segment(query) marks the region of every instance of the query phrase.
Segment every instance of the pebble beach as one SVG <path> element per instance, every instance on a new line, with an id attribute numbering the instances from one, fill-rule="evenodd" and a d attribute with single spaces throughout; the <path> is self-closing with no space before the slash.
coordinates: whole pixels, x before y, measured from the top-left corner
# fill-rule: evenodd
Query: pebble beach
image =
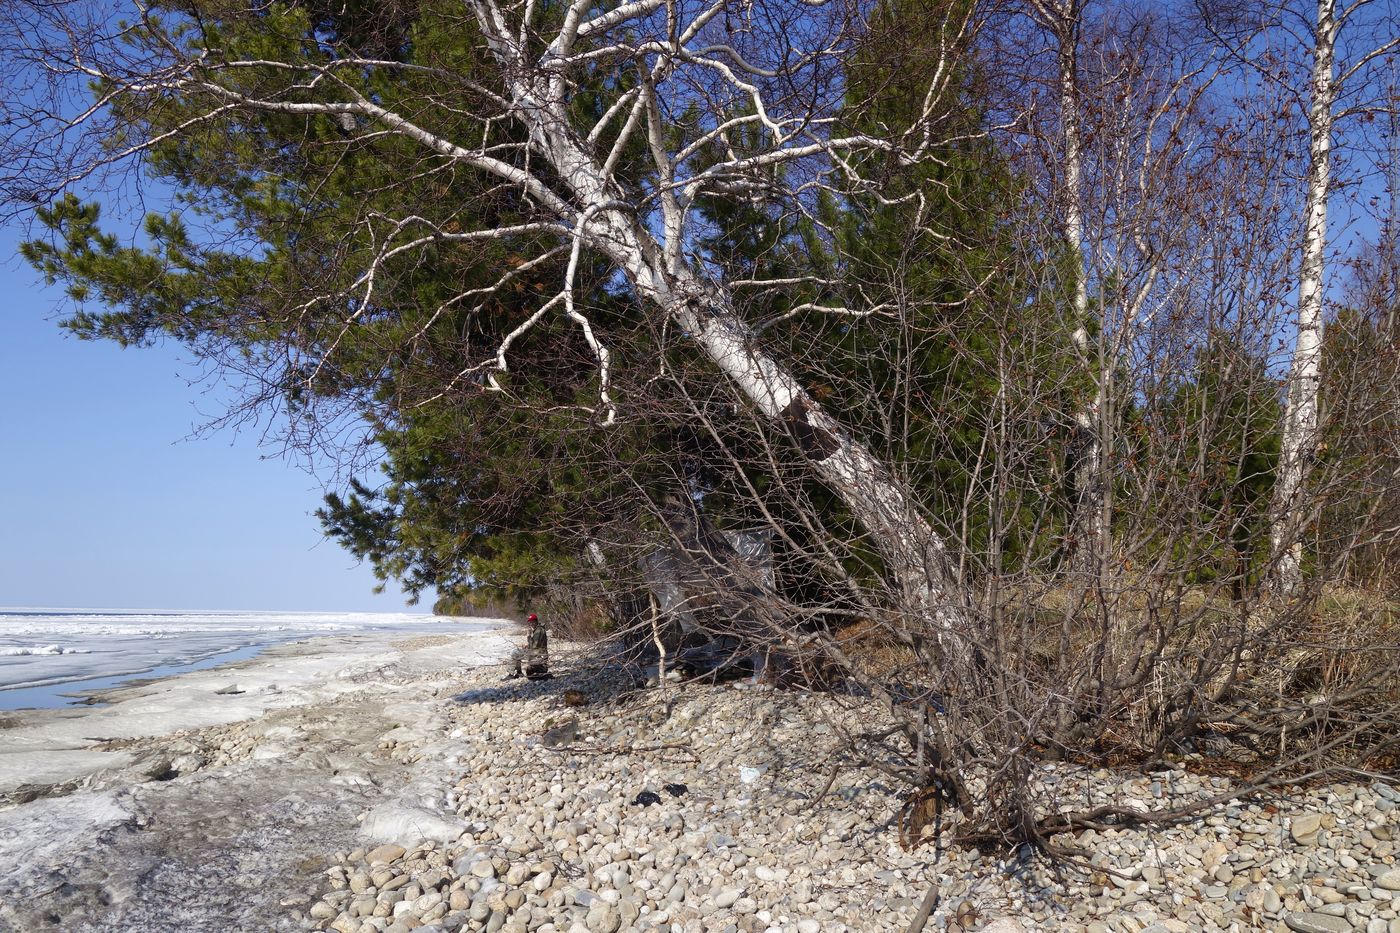
<path id="1" fill-rule="evenodd" d="M 1197 819 L 1155 828 L 1108 827 L 1055 838 L 1080 854 L 1061 866 L 1025 853 L 983 853 L 934 841 L 910 851 L 901 846 L 897 818 L 905 790 L 875 762 L 852 758 L 844 734 L 879 725 L 879 712 L 867 699 L 730 684 L 647 685 L 591 648 L 557 646 L 549 682 L 504 681 L 507 638 L 477 635 L 402 642 L 394 654 L 360 658 L 303 698 L 239 721 L 126 740 L 130 763 L 52 788 L 10 792 L 0 816 L 0 928 L 130 930 L 220 929 L 594 933 L 625 931 L 905 931 L 927 900 L 933 904 L 925 930 L 1189 933 L 1196 930 L 1400 933 L 1400 867 L 1396 863 L 1400 792 L 1376 782 L 1294 788 L 1268 797 L 1232 798 L 1230 778 L 1197 772 L 1192 761 L 1146 775 L 1046 764 L 1036 780 L 1076 808 L 1123 796 L 1145 811 L 1211 798 L 1222 804 Z M 28 848 L 13 830 L 47 821 L 58 827 Z"/>
<path id="2" fill-rule="evenodd" d="M 590 933 L 636 930 L 799 932 L 905 930 L 932 886 L 939 896 L 926 930 L 1055 931 L 1177 933 L 1200 930 L 1400 933 L 1400 876 L 1393 837 L 1399 795 L 1385 784 L 1298 789 L 1296 798 L 1228 802 L 1209 817 L 1165 828 L 1087 831 L 1069 839 L 1089 864 L 1056 869 L 1039 859 L 986 856 L 973 849 L 901 849 L 895 820 L 902 794 L 878 769 L 845 759 L 839 731 L 878 721 L 878 712 L 860 700 L 731 685 L 654 688 L 575 709 L 560 700 L 568 684 L 586 697 L 608 697 L 608 684 L 578 671 L 546 685 L 502 686 L 486 671 L 469 682 L 451 712 L 466 764 L 448 799 L 466 831 L 449 844 L 409 840 L 333 854 L 324 890 L 303 914 L 317 926 L 347 933 L 474 930 Z M 1183 769 L 1138 776 L 1064 767 L 1046 769 L 1041 779 L 1085 805 L 1108 802 L 1108 789 L 1123 789 L 1146 810 L 1229 793 L 1229 779 L 1194 775 Z"/>

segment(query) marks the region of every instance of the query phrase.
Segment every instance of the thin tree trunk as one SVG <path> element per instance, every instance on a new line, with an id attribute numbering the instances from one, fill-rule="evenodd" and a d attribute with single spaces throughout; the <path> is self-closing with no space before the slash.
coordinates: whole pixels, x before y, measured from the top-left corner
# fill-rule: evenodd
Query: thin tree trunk
<path id="1" fill-rule="evenodd" d="M 1318 0 L 1316 41 L 1311 89 L 1309 169 L 1299 291 L 1296 341 L 1290 369 L 1279 466 L 1275 485 L 1271 534 L 1274 563 L 1273 591 L 1285 598 L 1296 591 L 1302 580 L 1303 497 L 1317 443 L 1323 301 L 1326 278 L 1327 214 L 1330 185 L 1330 162 L 1335 86 L 1335 42 L 1338 28 L 1333 0 Z"/>
<path id="2" fill-rule="evenodd" d="M 1083 167 L 1083 138 L 1080 125 L 1077 53 L 1081 6 L 1076 0 L 1067 0 L 1058 4 L 1034 3 L 1035 8 L 1057 43 L 1058 78 L 1064 178 L 1060 198 L 1063 203 L 1063 238 L 1073 260 L 1072 339 L 1081 367 L 1096 381 L 1093 401 L 1075 413 L 1072 474 L 1074 498 L 1070 523 L 1071 567 L 1087 579 L 1097 572 L 1108 550 L 1104 476 L 1103 431 L 1103 387 L 1089 339 L 1088 261 L 1082 203 Z"/>
<path id="3" fill-rule="evenodd" d="M 1087 574 L 1095 573 L 1107 551 L 1103 473 L 1104 465 L 1101 418 L 1103 403 L 1103 389 L 1089 341 L 1089 306 L 1083 218 L 1080 201 L 1082 178 L 1082 142 L 1079 129 L 1075 85 L 1075 56 L 1072 46 L 1067 54 L 1062 53 L 1061 100 L 1065 138 L 1065 238 L 1074 259 L 1073 341 L 1082 365 L 1095 382 L 1095 394 L 1088 406 L 1075 413 L 1074 420 L 1078 439 L 1073 478 L 1075 497 L 1072 531 L 1075 546 L 1072 567 Z"/>
<path id="4" fill-rule="evenodd" d="M 665 643 L 660 630 L 660 611 L 655 594 L 651 593 L 649 597 L 650 623 L 653 641 L 658 651 L 657 685 L 658 689 L 664 691 L 666 680 L 667 653 Z"/>

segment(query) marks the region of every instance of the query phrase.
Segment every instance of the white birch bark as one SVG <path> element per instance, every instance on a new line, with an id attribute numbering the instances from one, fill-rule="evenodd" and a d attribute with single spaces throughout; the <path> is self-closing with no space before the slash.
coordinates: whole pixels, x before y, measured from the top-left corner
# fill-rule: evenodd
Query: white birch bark
<path id="1" fill-rule="evenodd" d="M 1274 563 L 1273 582 L 1276 594 L 1290 596 L 1301 584 L 1304 493 L 1318 441 L 1318 413 L 1324 290 L 1326 286 L 1327 221 L 1334 108 L 1337 93 L 1335 69 L 1336 40 L 1340 24 L 1336 17 L 1335 0 L 1317 0 L 1315 38 L 1308 114 L 1310 135 L 1305 220 L 1299 281 L 1295 345 L 1289 374 L 1280 458 L 1275 485 L 1271 533 Z"/>
<path id="2" fill-rule="evenodd" d="M 1075 548 L 1071 565 L 1078 571 L 1092 573 L 1107 553 L 1103 467 L 1102 427 L 1099 422 L 1103 399 L 1102 379 L 1093 363 L 1088 330 L 1089 303 L 1085 231 L 1082 211 L 1083 145 L 1079 116 L 1077 60 L 1078 6 L 1072 2 L 1059 10 L 1055 29 L 1059 46 L 1058 55 L 1061 123 L 1064 149 L 1064 237 L 1074 262 L 1073 327 L 1072 339 L 1082 367 L 1095 382 L 1095 397 L 1087 407 L 1075 413 L 1074 420 L 1078 434 L 1077 455 L 1073 479 L 1075 498 L 1071 527 Z"/>
<path id="3" fill-rule="evenodd" d="M 1073 263 L 1073 291 L 1069 325 L 1079 367 L 1095 382 L 1094 399 L 1074 414 L 1072 482 L 1074 493 L 1069 529 L 1072 569 L 1087 577 L 1094 572 L 1108 551 L 1101 414 L 1104 397 L 1102 380 L 1089 339 L 1088 249 L 1084 216 L 1084 147 L 1079 98 L 1079 38 L 1084 10 L 1081 0 L 1030 0 L 1031 11 L 1054 43 L 1062 165 L 1062 176 L 1055 197 L 1062 213 L 1062 237 Z"/>

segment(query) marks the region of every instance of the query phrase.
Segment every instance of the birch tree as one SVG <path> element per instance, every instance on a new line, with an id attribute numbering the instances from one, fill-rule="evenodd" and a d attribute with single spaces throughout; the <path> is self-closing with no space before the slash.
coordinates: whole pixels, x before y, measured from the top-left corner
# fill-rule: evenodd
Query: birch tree
<path id="1" fill-rule="evenodd" d="M 1071 332 L 1080 365 L 1092 378 L 1097 366 L 1091 361 L 1089 333 L 1090 318 L 1087 247 L 1082 204 L 1084 173 L 1080 109 L 1079 44 L 1085 5 L 1084 0 L 1031 0 L 1030 7 L 1036 20 L 1052 41 L 1055 59 L 1056 102 L 1060 128 L 1061 163 L 1057 202 L 1062 218 L 1064 246 L 1070 258 L 1072 282 Z M 1103 404 L 1102 392 L 1096 391 L 1092 403 L 1074 414 L 1077 458 L 1073 478 L 1075 496 L 1070 535 L 1074 543 L 1073 564 L 1076 569 L 1091 574 L 1108 555 L 1111 543 L 1107 538 L 1102 432 L 1098 421 Z"/>
<path id="2" fill-rule="evenodd" d="M 1138 812 L 1110 807 L 1084 814 L 1038 775 L 1041 756 L 1127 750 L 1157 759 L 1202 724 L 1250 714 L 1247 614 L 1190 588 L 1189 570 L 1239 521 L 1229 508 L 1204 532 L 1196 504 L 1232 496 L 1240 475 L 1201 475 L 1210 451 L 1251 449 L 1258 406 L 1246 392 L 1233 415 L 1199 336 L 1261 305 L 1251 280 L 1271 261 L 1272 230 L 1238 208 L 1274 204 L 1271 191 L 1244 190 L 1216 154 L 1268 138 L 1217 133 L 1202 105 L 1204 80 L 1131 30 L 1109 30 L 1070 74 L 1096 82 L 1075 95 L 1079 207 L 1070 223 L 949 181 L 960 171 L 989 175 L 981 150 L 1035 144 L 1035 125 L 956 106 L 966 78 L 994 61 L 962 65 L 980 25 L 974 6 L 907 3 L 888 21 L 840 0 L 563 2 L 431 0 L 403 24 L 390 17 L 365 33 L 295 5 L 187 4 L 134 9 L 128 24 L 79 3 L 11 4 L 4 133 L 7 206 L 42 204 L 58 243 L 32 242 L 28 258 L 71 289 L 78 332 L 137 344 L 169 336 L 254 381 L 255 402 L 303 410 L 327 399 L 405 430 L 396 481 L 418 497 L 385 571 L 429 585 L 460 580 L 456 549 L 492 522 L 480 500 L 499 493 L 507 524 L 557 520 L 593 573 L 635 577 L 659 538 L 694 552 L 701 593 L 736 638 L 853 685 L 837 695 L 880 719 L 844 745 L 918 788 L 910 803 L 944 800 L 973 818 L 971 839 L 1049 845 L 1049 835 Z M 1114 404 L 1140 406 L 1113 478 L 1124 490 L 1115 546 L 1142 566 L 1115 576 L 1111 599 L 1064 598 L 1053 567 L 1062 535 L 1062 430 L 1088 356 L 1102 400 L 1097 429 L 1115 426 Z M 174 188 L 176 211 L 122 237 L 102 230 L 96 208 L 65 197 L 135 163 Z M 714 513 L 762 522 L 788 566 L 752 586 L 709 553 Z M 400 517 L 365 497 L 327 515 L 368 553 L 396 534 Z M 918 40 L 917 69 L 878 67 L 851 81 L 853 48 L 885 61 L 873 31 L 903 28 L 888 47 Z M 1063 277 L 1051 265 L 1077 239 L 1076 325 L 1103 324 L 1067 349 Z M 951 497 L 922 453 L 957 432 L 965 448 Z M 498 551 L 502 579 L 521 578 L 517 557 L 550 578 L 562 575 L 525 546 Z M 1182 440 L 1218 407 L 1217 427 L 1250 426 L 1244 443 Z M 832 619 L 880 634 L 874 659 L 857 658 Z M 1278 723 L 1306 719 L 1312 701 L 1280 698 L 1264 671 Z M 1254 328 L 1216 345 L 1252 372 Z M 863 263 L 842 239 L 882 239 Z M 959 262 L 964 239 L 986 238 L 981 257 Z M 864 220 L 840 230 L 834 217 L 872 204 Z M 751 221 L 756 229 L 750 256 L 731 241 Z M 896 82 L 900 100 L 868 101 Z M 1054 62 L 1054 100 L 1068 106 Z M 520 452 L 522 434 L 547 449 Z"/>
<path id="3" fill-rule="evenodd" d="M 1303 541 L 1313 510 L 1307 489 L 1319 442 L 1319 393 L 1322 380 L 1322 334 L 1331 275 L 1329 259 L 1329 211 L 1337 186 L 1333 151 L 1344 122 L 1385 108 L 1374 97 L 1375 71 L 1400 49 L 1394 10 L 1370 0 L 1316 0 L 1261 8 L 1255 20 L 1237 10 L 1204 6 L 1206 24 L 1252 79 L 1274 83 L 1294 98 L 1305 128 L 1307 157 L 1303 193 L 1293 345 L 1287 374 L 1281 457 L 1273 497 L 1271 532 L 1274 555 L 1272 590 L 1285 597 L 1295 594 L 1303 580 Z"/>
<path id="4" fill-rule="evenodd" d="M 864 30 L 860 7 L 833 0 L 777 2 L 757 6 L 725 0 L 679 4 L 640 0 L 603 8 L 585 0 L 558 6 L 474 0 L 461 6 L 444 5 L 443 22 L 475 34 L 482 61 L 470 67 L 398 61 L 328 44 L 265 57 L 229 51 L 217 26 L 174 9 L 136 7 L 129 23 L 118 23 L 81 4 L 20 4 L 12 62 L 27 63 L 69 94 L 83 82 L 99 89 L 91 104 L 28 108 L 23 120 L 11 120 L 8 149 L 26 152 L 25 169 L 4 179 L 10 196 L 43 201 L 127 160 L 139 160 L 173 136 L 193 136 L 226 115 L 251 112 L 286 118 L 330 120 L 354 141 L 390 137 L 416 149 L 417 171 L 468 170 L 489 178 L 518 205 L 516 221 L 474 229 L 438 229 L 418 214 L 370 218 L 377 250 L 351 284 L 306 301 L 306 314 L 339 308 L 345 332 L 374 317 L 376 282 L 390 263 L 438 244 L 480 245 L 529 236 L 545 243 L 527 265 L 558 255 L 564 262 L 556 290 L 501 340 L 489 362 L 471 365 L 456 377 L 504 392 L 514 345 L 548 316 L 571 323 L 593 353 L 596 366 L 595 415 L 603 426 L 625 417 L 627 402 L 614 391 L 617 356 L 578 297 L 578 271 L 589 255 L 604 256 L 634 295 L 726 376 L 737 395 L 797 442 L 810 468 L 838 495 L 875 542 L 920 620 L 911 636 L 952 671 L 970 672 L 977 632 L 945 541 L 884 463 L 831 416 L 751 332 L 732 300 L 737 289 L 772 288 L 782 283 L 717 279 L 701 253 L 694 205 L 706 192 L 770 199 L 805 213 L 817 192 L 871 191 L 855 157 L 872 151 L 908 164 L 938 157 L 941 117 L 957 87 L 959 56 L 975 26 L 975 6 L 958 4 L 928 8 L 929 41 L 938 51 L 916 120 L 878 134 L 842 131 L 840 62 Z M 387 105 L 374 86 L 385 75 L 412 75 L 435 88 L 409 105 Z M 253 18 L 275 31 L 282 8 L 222 11 L 222 19 Z M 142 115 L 175 102 L 184 120 L 157 132 Z M 609 88 L 605 106 L 584 109 L 576 98 L 587 81 Z M 866 311 L 817 301 L 799 312 L 817 315 Z M 634 148 L 644 153 L 645 176 L 627 175 L 625 159 Z M 311 375 L 334 365 L 337 338 L 331 337 Z M 920 223 L 917 195 L 908 198 L 913 223 Z M 791 180 L 775 190 L 775 172 Z"/>
<path id="5" fill-rule="evenodd" d="M 1015 87 L 1029 78 L 1034 91 L 1023 134 L 1011 142 L 1021 150 L 1022 165 L 1058 224 L 1049 250 L 1062 256 L 1069 311 L 1063 316 L 1073 341 L 1085 396 L 1074 414 L 1070 461 L 1073 495 L 1069 541 L 1070 563 L 1083 587 L 1105 587 L 1112 556 L 1113 458 L 1117 412 L 1131 406 L 1132 389 L 1118 384 L 1130 353 L 1158 318 L 1198 284 L 1193 268 L 1201 256 L 1201 192 L 1221 165 L 1210 139 L 1217 121 L 1206 101 L 1217 71 L 1212 61 L 1191 54 L 1165 19 L 1151 11 L 1133 12 L 1071 0 L 1031 0 L 1024 7 L 1033 25 L 1004 80 Z"/>

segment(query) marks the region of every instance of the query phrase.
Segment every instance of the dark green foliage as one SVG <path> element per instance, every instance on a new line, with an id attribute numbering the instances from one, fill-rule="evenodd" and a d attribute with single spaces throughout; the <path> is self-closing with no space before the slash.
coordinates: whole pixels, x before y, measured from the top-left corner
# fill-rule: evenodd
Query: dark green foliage
<path id="1" fill-rule="evenodd" d="M 428 586 L 455 592 L 476 585 L 529 594 L 551 576 L 567 572 L 577 546 L 569 537 L 615 517 L 619 481 L 588 448 L 597 429 L 587 410 L 596 400 L 596 367 L 576 328 L 546 319 L 511 350 L 512 373 L 498 377 L 509 400 L 485 391 L 481 377 L 502 338 L 558 288 L 564 256 L 518 273 L 485 300 L 462 299 L 559 244 L 557 235 L 463 243 L 447 238 L 460 231 L 519 223 L 519 205 L 491 179 L 423 154 L 391 134 L 358 139 L 332 118 L 237 111 L 168 137 L 152 154 L 150 171 L 175 190 L 182 211 L 146 218 L 144 243 L 131 246 L 101 229 L 98 207 L 69 197 L 39 214 L 53 238 L 25 243 L 23 255 L 51 281 L 63 283 L 76 308 L 63 324 L 80 337 L 140 346 L 169 337 L 251 383 L 250 404 L 280 408 L 290 414 L 291 441 L 355 452 L 368 441 L 383 451 L 386 476 L 380 489 L 357 482 L 320 512 L 327 533 L 374 567 L 381 580 L 399 579 L 414 599 Z M 474 32 L 451 4 L 268 5 L 259 13 L 220 18 L 211 5 L 199 33 L 181 33 L 231 56 L 320 63 L 349 54 L 388 54 L 435 71 L 361 70 L 359 92 L 409 113 L 436 130 L 469 138 L 476 129 L 446 109 L 415 104 L 449 75 L 465 84 L 483 69 Z M 208 101 L 173 98 L 125 115 L 139 135 L 160 135 L 208 107 Z M 606 269 L 586 257 L 577 291 L 605 327 L 609 314 L 626 316 L 628 303 L 602 287 Z M 379 265 L 369 299 L 362 279 L 399 219 L 412 216 L 399 239 L 442 236 Z M 274 68 L 262 74 L 239 71 L 237 79 L 265 89 L 291 79 Z M 584 88 L 576 106 L 605 106 L 606 90 Z M 620 428 L 608 443 L 625 447 L 632 435 Z M 505 123 L 493 130 L 506 142 L 516 130 Z M 134 43 L 156 41 L 138 29 Z"/>
<path id="2" fill-rule="evenodd" d="M 1395 487 L 1395 477 L 1400 474 L 1400 345 L 1394 333 L 1395 295 L 1383 294 L 1371 298 L 1372 307 L 1345 307 L 1324 331 L 1322 368 L 1324 379 L 1321 393 L 1322 441 L 1317 452 L 1321 467 L 1313 481 L 1324 486 L 1324 507 L 1318 521 L 1316 560 L 1357 586 L 1375 587 L 1389 595 L 1394 593 L 1398 553 L 1393 535 L 1376 530 L 1400 528 L 1400 498 Z"/>
<path id="3" fill-rule="evenodd" d="M 1046 424 L 1065 424 L 1071 404 L 1068 334 L 1054 314 L 1056 296 L 1038 294 L 1024 269 L 1017 275 L 1015 208 L 1020 196 L 1016 180 L 980 130 L 983 122 L 976 69 L 969 64 L 961 76 L 954 109 L 938 112 L 932 134 L 961 140 L 938 147 L 937 157 L 912 166 L 877 151 L 852 160 L 869 184 L 812 198 L 804 215 L 787 204 L 714 196 L 701 204 L 715 229 L 705 245 L 731 279 L 786 278 L 835 284 L 798 284 L 757 294 L 743 306 L 756 325 L 769 327 L 764 338 L 824 407 L 898 473 L 938 522 L 973 555 L 988 554 L 994 540 L 1001 560 L 1023 562 L 1030 537 L 1052 542 L 1066 506 L 1054 479 L 1059 466 L 1041 461 L 1015 464 L 1019 482 L 1000 497 L 990 486 L 990 457 L 1038 447 Z M 918 122 L 939 50 L 920 40 L 929 17 L 944 12 L 918 0 L 881 3 L 871 16 L 871 32 L 848 66 L 846 128 L 875 135 Z M 815 487 L 806 491 L 838 539 L 859 541 L 863 535 L 836 498 Z M 879 567 L 875 548 L 857 544 L 860 562 Z M 844 311 L 793 310 L 810 303 Z M 1006 407 L 992 437 L 999 398 Z M 731 145 L 757 147 L 741 134 Z"/>
<path id="4" fill-rule="evenodd" d="M 1193 518 L 1189 528 L 1170 530 L 1177 559 L 1187 563 L 1186 579 L 1191 582 L 1229 581 L 1236 593 L 1261 581 L 1261 572 L 1270 555 L 1269 508 L 1280 449 L 1280 420 L 1282 412 L 1276 381 L 1270 378 L 1264 358 L 1227 333 L 1216 332 L 1198 354 L 1190 380 L 1178 387 L 1165 405 L 1166 424 L 1172 438 L 1171 445 L 1182 452 L 1178 488 L 1187 501 L 1176 505 Z"/>
<path id="5" fill-rule="evenodd" d="M 576 328 L 554 314 L 510 348 L 511 373 L 497 375 L 502 393 L 485 391 L 499 342 L 558 290 L 566 240 L 555 230 L 467 243 L 453 235 L 532 220 L 528 206 L 493 180 L 390 134 L 362 134 L 333 115 L 230 111 L 170 133 L 210 109 L 210 100 L 169 97 L 120 112 L 135 136 L 164 138 L 151 154 L 150 171 L 176 192 L 179 212 L 147 218 L 145 241 L 133 246 L 100 229 L 97 207 L 67 198 L 41 214 L 55 241 L 27 243 L 24 254 L 78 304 L 65 325 L 82 337 L 136 346 L 171 337 L 252 383 L 251 403 L 288 413 L 292 441 L 313 445 L 371 443 L 383 452 L 383 484 L 359 484 L 329 499 L 320 516 L 328 533 L 414 596 L 431 586 L 454 594 L 476 586 L 527 596 L 577 565 L 580 544 L 613 522 L 639 533 L 643 505 L 679 490 L 706 490 L 706 512 L 722 528 L 777 521 L 807 536 L 799 513 L 814 507 L 825 527 L 850 542 L 863 573 L 879 572 L 879 559 L 836 497 L 806 476 L 798 499 L 753 501 L 776 488 L 761 437 L 719 415 L 704 429 L 691 422 L 694 392 L 663 380 L 639 386 L 623 426 L 602 433 L 596 425 L 597 369 Z M 1009 506 L 984 496 L 989 414 L 1006 386 L 1029 370 L 1053 372 L 1045 313 L 1006 267 L 1015 184 L 987 143 L 971 139 L 943 147 L 938 161 L 911 170 L 880 154 L 858 165 L 876 185 L 836 193 L 787 195 L 779 168 L 769 193 L 708 195 L 698 207 L 710 225 L 696 261 L 725 271 L 726 278 L 835 277 L 834 286 L 797 285 L 737 296 L 742 312 L 820 401 L 900 473 L 939 519 L 979 553 L 993 540 L 1003 553 L 1016 554 L 1026 525 L 1045 522 L 1045 483 L 1032 478 Z M 178 30 L 180 40 L 231 57 L 324 64 L 355 55 L 381 56 L 414 66 L 345 69 L 350 88 L 447 137 L 518 144 L 520 131 L 512 121 L 475 122 L 466 115 L 493 68 L 469 20 L 450 2 L 275 5 L 233 15 L 203 4 L 200 30 Z M 915 26 L 929 11 L 910 0 L 881 9 L 869 43 L 856 55 L 848 84 L 850 126 L 877 133 L 918 114 L 929 55 Z M 649 360 L 659 339 L 598 257 L 585 255 L 576 291 L 604 339 L 619 350 L 618 379 L 628 378 L 627 361 Z M 598 113 L 627 89 L 630 71 L 602 69 L 573 88 L 572 107 Z M 315 100 L 287 71 L 270 68 L 228 72 L 233 88 Z M 1058 415 L 1052 391 L 1021 405 L 1002 429 L 1023 433 Z M 959 113 L 939 117 L 973 133 L 981 122 L 974 75 L 967 76 Z M 690 369 L 690 387 L 718 383 L 672 342 L 667 364 Z M 621 160 L 639 191 L 648 185 L 636 151 Z M 427 242 L 379 263 L 385 244 L 416 238 Z M 727 140 L 737 151 L 761 146 L 750 127 Z M 806 303 L 846 306 L 853 315 L 797 310 Z M 446 83 L 461 109 L 437 106 Z M 914 198 L 924 199 L 917 231 L 910 227 Z M 159 40 L 139 28 L 131 41 L 154 46 Z M 974 517 L 957 525 L 968 500 L 976 503 Z"/>

